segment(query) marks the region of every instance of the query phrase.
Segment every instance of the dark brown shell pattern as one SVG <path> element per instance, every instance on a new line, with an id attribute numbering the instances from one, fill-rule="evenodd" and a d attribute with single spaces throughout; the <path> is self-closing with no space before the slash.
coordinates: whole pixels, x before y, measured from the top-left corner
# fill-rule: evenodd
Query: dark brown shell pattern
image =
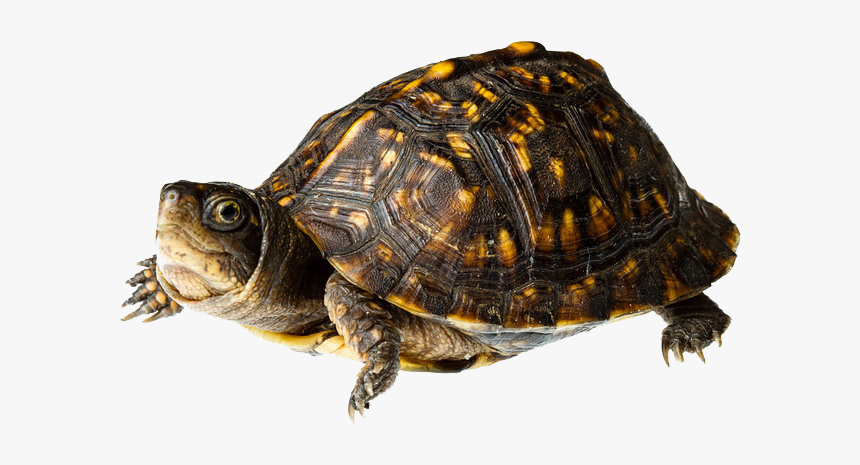
<path id="1" fill-rule="evenodd" d="M 724 213 L 689 187 L 655 134 L 610 85 L 601 65 L 572 53 L 548 52 L 539 43 L 519 42 L 501 50 L 446 61 L 411 71 L 376 87 L 355 102 L 320 119 L 291 156 L 258 189 L 284 206 L 337 270 L 355 284 L 411 312 L 476 330 L 511 330 L 591 325 L 640 313 L 699 293 L 733 266 L 739 231 Z"/>

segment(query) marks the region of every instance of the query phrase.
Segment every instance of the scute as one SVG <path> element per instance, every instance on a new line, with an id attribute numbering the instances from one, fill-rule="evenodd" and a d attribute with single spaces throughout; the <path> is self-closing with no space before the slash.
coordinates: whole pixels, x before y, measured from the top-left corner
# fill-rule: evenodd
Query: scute
<path id="1" fill-rule="evenodd" d="M 639 313 L 699 293 L 731 268 L 738 239 L 737 229 L 721 211 L 689 188 L 656 135 L 612 88 L 601 66 L 571 53 L 548 52 L 537 43 L 516 43 L 505 49 L 446 61 L 411 71 L 378 86 L 347 107 L 321 118 L 295 151 L 259 189 L 280 202 L 320 248 L 327 259 L 350 281 L 413 313 L 469 328 L 495 331 L 586 326 Z"/>

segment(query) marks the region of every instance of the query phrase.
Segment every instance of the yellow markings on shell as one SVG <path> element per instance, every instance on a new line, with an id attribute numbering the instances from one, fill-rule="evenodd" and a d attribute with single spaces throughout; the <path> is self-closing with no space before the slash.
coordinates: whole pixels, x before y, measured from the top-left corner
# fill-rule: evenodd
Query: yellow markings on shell
<path id="1" fill-rule="evenodd" d="M 673 275 L 667 274 L 667 270 L 664 266 L 663 270 L 664 274 L 663 278 L 664 286 L 664 299 L 667 301 L 672 301 L 690 292 L 690 289 L 682 283 Z"/>
<path id="2" fill-rule="evenodd" d="M 546 252 L 553 252 L 555 245 L 555 227 L 551 213 L 544 213 L 541 224 L 536 235 L 536 248 L 541 251 Z"/>
<path id="3" fill-rule="evenodd" d="M 539 80 L 541 84 L 541 90 L 546 93 L 549 93 L 551 90 L 551 82 L 549 77 L 541 75 L 539 78 Z"/>
<path id="4" fill-rule="evenodd" d="M 401 97 L 413 89 L 419 86 L 424 82 L 425 76 L 423 76 L 410 82 L 406 85 L 401 88 L 397 93 L 392 96 L 393 100 Z"/>
<path id="5" fill-rule="evenodd" d="M 383 243 L 381 242 L 377 244 L 374 256 L 386 262 L 390 262 L 393 256 L 393 253 L 391 249 Z"/>
<path id="6" fill-rule="evenodd" d="M 529 113 L 526 117 L 524 121 L 519 122 L 509 118 L 507 123 L 511 126 L 516 128 L 514 133 L 508 137 L 513 145 L 519 164 L 523 171 L 529 171 L 532 166 L 526 141 L 526 136 L 537 130 L 542 131 L 546 129 L 545 123 L 538 110 L 534 105 L 527 103 L 525 106 Z"/>
<path id="7" fill-rule="evenodd" d="M 570 208 L 566 208 L 563 213 L 562 222 L 560 233 L 560 238 L 563 250 L 566 255 L 571 254 L 577 250 L 577 242 L 579 237 L 579 233 L 575 221 L 575 216 L 573 210 Z"/>
<path id="8" fill-rule="evenodd" d="M 585 291 L 583 289 L 591 286 L 595 284 L 595 279 L 590 276 L 585 278 L 579 282 L 571 284 L 567 287 L 568 292 L 575 293 Z"/>
<path id="9" fill-rule="evenodd" d="M 454 171 L 454 166 L 451 161 L 439 156 L 434 154 L 430 154 L 423 152 L 419 152 L 419 156 L 424 160 L 429 162 L 439 168 L 448 171 Z"/>
<path id="10" fill-rule="evenodd" d="M 417 100 L 412 104 L 417 106 L 421 102 L 425 103 L 431 109 L 442 113 L 446 113 L 451 111 L 453 107 L 453 103 L 443 100 L 442 98 L 438 93 L 430 91 L 426 91 L 420 93 L 417 97 L 421 100 Z"/>
<path id="11" fill-rule="evenodd" d="M 278 192 L 283 189 L 285 185 L 279 178 L 279 176 L 274 176 L 276 177 L 273 177 L 270 184 L 273 193 L 274 192 Z"/>
<path id="12" fill-rule="evenodd" d="M 419 98 L 425 101 L 430 105 L 434 105 L 438 103 L 442 100 L 441 96 L 438 93 L 430 91 L 426 91 L 419 94 Z"/>
<path id="13" fill-rule="evenodd" d="M 616 123 L 620 116 L 619 112 L 614 108 L 610 108 L 609 111 L 602 116 L 601 119 L 604 123 L 611 124 Z"/>
<path id="14" fill-rule="evenodd" d="M 630 157 L 633 162 L 637 161 L 638 157 L 638 152 L 634 145 L 630 145 L 629 148 L 629 153 Z"/>
<path id="15" fill-rule="evenodd" d="M 629 273 L 635 269 L 638 264 L 636 260 L 632 258 L 627 261 L 627 262 L 624 266 L 619 272 L 618 275 L 621 276 L 625 275 Z"/>
<path id="16" fill-rule="evenodd" d="M 464 115 L 467 118 L 471 118 L 472 122 L 476 122 L 479 118 L 478 111 L 478 107 L 472 102 L 467 100 L 467 101 L 462 102 L 461 107 L 465 109 L 466 111 Z"/>
<path id="17" fill-rule="evenodd" d="M 515 241 L 511 237 L 509 232 L 505 228 L 501 228 L 498 233 L 497 237 L 499 254 L 501 258 L 501 263 L 503 266 L 510 267 L 514 265 L 516 260 L 517 252 Z"/>
<path id="18" fill-rule="evenodd" d="M 278 200 L 279 205 L 286 207 L 292 204 L 294 200 L 294 196 L 292 195 L 288 195 Z"/>
<path id="19" fill-rule="evenodd" d="M 378 138 L 382 140 L 387 140 L 391 138 L 394 134 L 396 130 L 389 128 L 379 128 L 376 132 Z"/>
<path id="20" fill-rule="evenodd" d="M 393 165 L 397 157 L 397 152 L 393 149 L 389 149 L 383 152 L 381 161 L 382 169 L 388 169 L 392 165 Z"/>
<path id="21" fill-rule="evenodd" d="M 373 118 L 376 114 L 373 110 L 369 110 L 359 117 L 349 128 L 344 134 L 334 148 L 330 151 L 319 165 L 315 169 L 311 176 L 311 180 L 319 173 L 324 173 L 334 162 L 339 154 L 357 138 L 367 124 L 369 120 Z"/>
<path id="22" fill-rule="evenodd" d="M 589 207 L 591 215 L 594 216 L 601 210 L 604 204 L 601 199 L 594 195 L 589 198 Z"/>
<path id="23" fill-rule="evenodd" d="M 494 103 L 497 99 L 496 95 L 487 89 L 478 81 L 474 81 L 474 90 L 482 97 L 487 100 Z"/>
<path id="24" fill-rule="evenodd" d="M 363 171 L 364 178 L 363 181 L 363 186 L 366 191 L 372 191 L 376 181 L 374 175 L 373 171 L 369 168 L 365 168 Z"/>
<path id="25" fill-rule="evenodd" d="M 583 90 L 586 86 L 567 72 L 562 71 L 559 76 L 578 90 Z"/>
<path id="26" fill-rule="evenodd" d="M 537 290 L 533 287 L 529 287 L 529 288 L 524 289 L 522 295 L 525 297 L 529 297 L 535 293 L 536 291 Z"/>
<path id="27" fill-rule="evenodd" d="M 445 79 L 449 77 L 454 72 L 455 66 L 452 61 L 447 60 L 438 63 L 434 65 L 426 71 L 424 76 L 429 79 Z"/>
<path id="28" fill-rule="evenodd" d="M 533 105 L 529 103 L 526 103 L 526 109 L 530 112 L 531 117 L 526 119 L 532 128 L 542 132 L 546 127 L 545 122 L 542 117 L 538 109 Z"/>
<path id="29" fill-rule="evenodd" d="M 419 86 L 429 79 L 438 80 L 447 79 L 453 73 L 455 66 L 452 61 L 444 61 L 434 65 L 427 69 L 421 77 L 410 82 L 391 97 L 395 99 L 401 97 L 411 90 Z"/>
<path id="30" fill-rule="evenodd" d="M 613 216 L 598 197 L 593 194 L 589 199 L 589 207 L 591 215 L 591 223 L 590 223 L 592 235 L 599 236 L 606 233 L 615 226 L 615 220 Z"/>
<path id="31" fill-rule="evenodd" d="M 472 190 L 466 189 L 460 189 L 457 193 L 457 200 L 459 201 L 464 213 L 468 212 L 472 209 L 472 205 L 475 201 L 475 191 L 481 187 L 475 186 Z"/>
<path id="32" fill-rule="evenodd" d="M 655 187 L 652 188 L 653 196 L 655 200 L 658 204 L 663 212 L 668 215 L 669 213 L 668 203 L 661 193 Z"/>
<path id="33" fill-rule="evenodd" d="M 446 134 L 447 141 L 456 155 L 462 158 L 472 158 L 471 149 L 469 145 L 467 144 L 459 134 L 451 132 Z"/>
<path id="34" fill-rule="evenodd" d="M 534 42 L 525 41 L 515 42 L 506 47 L 518 54 L 523 55 L 529 54 L 535 50 L 536 46 Z"/>
<path id="35" fill-rule="evenodd" d="M 596 128 L 592 130 L 592 135 L 597 139 L 601 140 L 605 140 L 610 143 L 613 143 L 615 139 L 613 134 L 608 131 L 602 131 Z"/>
<path id="36" fill-rule="evenodd" d="M 402 79 L 396 79 L 390 82 L 389 86 L 393 89 L 398 89 L 406 85 L 406 83 L 402 81 L 404 80 Z M 380 90 L 384 86 L 379 86 Z"/>
<path id="37" fill-rule="evenodd" d="M 565 180 L 564 175 L 565 175 L 564 168 L 564 164 L 562 160 L 558 158 L 551 157 L 549 167 L 555 178 L 560 185 L 563 185 Z"/>
<path id="38" fill-rule="evenodd" d="M 486 240 L 483 235 L 479 235 L 476 240 L 478 245 L 477 256 L 482 263 L 487 257 L 488 255 L 488 244 Z"/>
<path id="39" fill-rule="evenodd" d="M 361 212 L 354 212 L 349 215 L 350 222 L 363 229 L 367 229 L 369 226 L 369 219 L 367 215 Z"/>
<path id="40" fill-rule="evenodd" d="M 513 143 L 515 152 L 520 166 L 523 171 L 529 171 L 531 168 L 531 161 L 529 157 L 527 145 L 526 144 L 524 135 L 518 131 L 509 136 L 509 140 Z"/>
<path id="41" fill-rule="evenodd" d="M 487 245 L 485 237 L 482 235 L 478 235 L 467 248 L 464 256 L 463 265 L 467 267 L 484 267 L 485 265 L 487 253 Z"/>
<path id="42" fill-rule="evenodd" d="M 532 80 L 534 79 L 534 74 L 531 73 L 524 69 L 520 67 L 510 67 L 509 69 L 522 76 L 527 79 Z"/>
<path id="43" fill-rule="evenodd" d="M 460 212 L 464 214 L 470 212 L 473 206 L 475 197 L 475 193 L 471 190 L 463 188 L 459 190 L 457 195 L 457 199 L 458 203 L 456 208 Z M 474 190 L 478 189 L 477 186 Z"/>

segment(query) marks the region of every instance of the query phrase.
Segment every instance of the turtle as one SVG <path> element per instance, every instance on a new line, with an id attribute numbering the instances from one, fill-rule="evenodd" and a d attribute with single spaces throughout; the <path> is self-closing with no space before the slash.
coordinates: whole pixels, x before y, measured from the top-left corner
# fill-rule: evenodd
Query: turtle
<path id="1" fill-rule="evenodd" d="M 177 314 L 185 307 L 240 323 L 256 335 L 310 354 L 333 353 L 363 362 L 348 402 L 348 415 L 363 414 L 370 401 L 391 387 L 400 370 L 450 372 L 485 366 L 612 321 L 654 311 L 668 323 L 661 335 L 661 351 L 667 366 L 670 350 L 680 362 L 685 352 L 696 353 L 704 362 L 703 348 L 721 340 L 732 319 L 702 292 L 733 267 L 739 240 L 739 229 L 722 211 L 690 187 L 651 128 L 612 87 L 601 64 L 570 52 L 550 52 L 536 42 L 516 42 L 503 49 L 447 60 L 410 71 L 376 86 L 351 104 L 319 118 L 292 154 L 256 189 L 229 183 L 179 181 L 164 185 L 160 194 L 155 254 L 128 283 L 139 286 L 125 304 L 144 303 L 124 319 L 151 314 L 146 322 Z"/>

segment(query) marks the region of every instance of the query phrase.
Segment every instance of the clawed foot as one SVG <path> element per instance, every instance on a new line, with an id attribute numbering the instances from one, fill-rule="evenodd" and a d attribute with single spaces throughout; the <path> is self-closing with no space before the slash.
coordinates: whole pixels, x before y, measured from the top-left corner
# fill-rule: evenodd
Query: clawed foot
<path id="1" fill-rule="evenodd" d="M 358 375 L 358 379 L 351 395 L 348 407 L 349 418 L 354 422 L 354 415 L 357 410 L 363 417 L 365 408 L 369 408 L 369 401 L 390 387 L 393 383 L 400 368 L 399 348 L 396 344 L 389 342 L 381 342 L 371 349 L 369 357 L 363 368 Z"/>
<path id="2" fill-rule="evenodd" d="M 671 348 L 676 361 L 684 362 L 683 352 L 695 352 L 704 363 L 706 361 L 702 350 L 716 340 L 720 347 L 722 343 L 721 335 L 728 327 L 731 320 L 727 315 L 721 313 L 722 318 L 696 318 L 684 319 L 671 324 L 664 329 L 662 335 L 662 352 L 665 363 L 669 366 L 669 360 L 668 353 Z"/>
<path id="3" fill-rule="evenodd" d="M 154 314 L 143 321 L 147 323 L 162 318 L 172 316 L 181 312 L 182 307 L 166 294 L 156 279 L 156 257 L 154 256 L 138 263 L 137 265 L 147 267 L 126 282 L 132 286 L 139 285 L 130 298 L 123 303 L 123 307 L 140 302 L 145 302 L 137 309 L 121 320 L 126 321 L 142 315 Z"/>

